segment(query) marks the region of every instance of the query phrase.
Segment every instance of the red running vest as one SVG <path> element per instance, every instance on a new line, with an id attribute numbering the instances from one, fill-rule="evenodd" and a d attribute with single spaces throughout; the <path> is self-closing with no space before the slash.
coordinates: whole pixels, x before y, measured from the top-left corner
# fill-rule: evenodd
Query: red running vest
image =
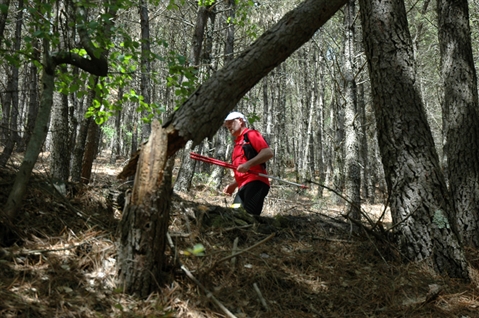
<path id="1" fill-rule="evenodd" d="M 236 138 L 232 156 L 232 164 L 236 166 L 244 163 L 248 161 L 244 153 L 243 146 L 245 142 L 244 134 L 247 134 L 248 139 L 251 145 L 258 153 L 265 148 L 269 148 L 269 146 L 262 136 L 258 131 L 251 129 L 246 128 L 241 135 Z M 234 169 L 234 176 L 239 188 L 252 181 L 258 180 L 270 185 L 268 178 L 262 177 L 252 173 L 241 173 Z M 251 167 L 250 171 L 255 171 L 263 174 L 267 174 L 266 170 L 261 165 L 258 165 Z"/>

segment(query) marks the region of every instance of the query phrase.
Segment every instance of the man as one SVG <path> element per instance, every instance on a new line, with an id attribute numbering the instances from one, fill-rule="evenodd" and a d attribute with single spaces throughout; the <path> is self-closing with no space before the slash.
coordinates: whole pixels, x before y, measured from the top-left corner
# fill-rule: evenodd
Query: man
<path id="1" fill-rule="evenodd" d="M 231 196 L 235 190 L 239 188 L 233 203 L 240 203 L 250 215 L 259 215 L 262 211 L 264 200 L 269 191 L 270 185 L 268 178 L 262 177 L 252 172 L 267 174 L 265 167 L 265 163 L 273 157 L 273 152 L 261 134 L 257 131 L 246 127 L 246 118 L 242 113 L 236 112 L 231 112 L 225 119 L 224 125 L 235 139 L 234 147 L 232 155 L 232 162 L 237 168 L 234 172 L 235 181 L 224 188 L 223 192 Z"/>

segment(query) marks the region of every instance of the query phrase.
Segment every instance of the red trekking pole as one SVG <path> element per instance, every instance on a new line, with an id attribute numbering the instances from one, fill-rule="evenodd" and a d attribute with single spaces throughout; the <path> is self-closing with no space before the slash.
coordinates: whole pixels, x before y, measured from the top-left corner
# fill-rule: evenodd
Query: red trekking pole
<path id="1" fill-rule="evenodd" d="M 209 157 L 203 156 L 199 154 L 191 152 L 190 154 L 190 158 L 196 160 L 220 166 L 231 169 L 236 170 L 237 166 L 234 165 L 220 160 Z M 279 181 L 306 189 L 308 188 L 308 186 L 301 184 L 296 183 L 273 176 L 268 175 L 249 170 L 248 172 L 259 175 L 260 176 Z"/>

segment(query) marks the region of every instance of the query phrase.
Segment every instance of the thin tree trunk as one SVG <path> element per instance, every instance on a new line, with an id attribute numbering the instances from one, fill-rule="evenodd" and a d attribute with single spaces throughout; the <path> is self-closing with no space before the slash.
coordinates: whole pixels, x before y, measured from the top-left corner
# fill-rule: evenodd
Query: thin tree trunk
<path id="1" fill-rule="evenodd" d="M 5 166 L 13 151 L 16 143 L 20 141 L 20 138 L 18 132 L 19 100 L 19 68 L 15 65 L 10 66 L 11 74 L 7 86 L 7 96 L 5 101 L 6 107 L 8 107 L 9 112 L 4 112 L 5 116 L 4 116 L 8 121 L 7 141 L 3 151 L 0 157 L 0 166 Z M 23 19 L 23 0 L 19 0 L 18 5 L 18 14 L 16 18 L 15 29 L 15 38 L 13 48 L 14 52 L 19 52 L 21 45 L 21 35 Z"/>
<path id="2" fill-rule="evenodd" d="M 98 124 L 94 120 L 90 120 L 88 127 L 87 136 L 81 169 L 81 181 L 86 184 L 90 182 L 93 164 L 94 160 L 98 154 L 99 144 L 100 130 Z"/>
<path id="3" fill-rule="evenodd" d="M 141 36 L 141 71 L 140 86 L 141 94 L 143 97 L 143 102 L 150 105 L 151 99 L 150 78 L 151 70 L 150 55 L 151 57 L 150 32 L 150 25 L 148 9 L 148 2 L 144 0 L 140 0 L 140 14 Z M 148 139 L 148 137 L 151 131 L 151 125 L 148 123 L 142 123 L 141 128 L 141 142 Z M 146 111 L 142 111 L 142 117 L 146 117 L 150 114 Z"/>
<path id="4" fill-rule="evenodd" d="M 325 149 L 324 144 L 324 114 L 325 110 L 324 103 L 326 86 L 324 81 L 325 65 L 323 56 L 320 52 L 322 48 L 320 46 L 314 57 L 317 73 L 318 71 L 318 86 L 317 90 L 318 104 L 318 110 L 316 114 L 316 121 L 315 148 L 315 161 L 316 173 L 318 177 L 318 182 L 321 184 L 325 183 L 326 174 L 326 170 L 324 156 Z M 318 191 L 317 197 L 322 199 L 323 193 L 323 187 L 319 186 Z M 322 33 L 320 33 L 320 40 L 322 37 Z"/>
<path id="5" fill-rule="evenodd" d="M 196 23 L 192 39 L 192 45 L 190 55 L 190 63 L 199 69 L 205 30 L 207 26 L 208 14 L 208 7 L 201 5 L 198 7 Z M 198 151 L 193 149 L 194 148 L 191 142 L 186 145 L 181 157 L 181 166 L 176 179 L 174 187 L 174 191 L 180 191 L 185 192 L 190 190 L 196 167 L 196 160 L 191 160 L 189 156 L 191 151 Z M 218 169 L 221 167 L 217 167 L 213 169 Z"/>
<path id="6" fill-rule="evenodd" d="M 227 161 L 227 155 L 230 149 L 227 145 L 229 145 L 227 138 L 227 132 L 225 129 L 221 129 L 216 135 L 215 146 L 215 158 L 223 161 Z M 208 184 L 216 188 L 216 189 L 220 189 L 222 185 L 221 182 L 227 170 L 219 166 L 213 166 L 211 171 L 209 181 L 208 179 Z"/>
<path id="7" fill-rule="evenodd" d="M 177 176 L 174 187 L 174 191 L 187 192 L 190 190 L 192 183 L 193 176 L 196 168 L 196 160 L 190 159 L 190 153 L 193 149 L 192 142 L 188 142 L 184 148 L 182 153 L 181 160 L 182 163 Z"/>
<path id="8" fill-rule="evenodd" d="M 122 113 L 123 112 L 119 111 L 116 113 L 115 120 L 115 132 L 112 141 L 111 151 L 110 164 L 115 164 L 121 153 L 121 144 L 120 146 L 122 128 L 121 127 L 122 117 Z"/>
<path id="9" fill-rule="evenodd" d="M 70 148 L 68 106 L 68 95 L 62 94 L 61 97 L 61 102 L 53 106 L 52 117 L 52 138 L 51 159 L 50 168 L 52 177 L 54 181 L 60 184 L 63 184 L 68 181 L 70 166 L 69 168 L 70 160 Z M 63 72 L 67 71 L 66 67 L 64 67 Z"/>
<path id="10" fill-rule="evenodd" d="M 235 24 L 231 22 L 228 25 L 226 32 L 225 53 L 225 64 L 233 60 L 234 56 L 234 52 L 235 30 Z M 227 1 L 228 7 L 228 18 L 230 21 L 234 21 L 236 13 L 236 1 L 234 0 L 229 0 Z"/>
<path id="11" fill-rule="evenodd" d="M 23 138 L 24 138 L 23 144 L 27 145 L 28 144 L 33 131 L 35 122 L 35 118 L 37 117 L 39 105 L 39 85 L 38 70 L 37 66 L 33 63 L 31 63 L 30 68 L 30 80 L 28 85 L 29 89 L 29 98 L 26 125 Z"/>
<path id="12" fill-rule="evenodd" d="M 359 161 L 359 152 L 360 142 L 359 135 L 360 123 L 358 119 L 357 90 L 357 86 L 355 78 L 355 73 L 356 69 L 355 64 L 355 27 L 354 23 L 355 19 L 355 0 L 350 0 L 345 8 L 344 24 L 345 30 L 344 61 L 343 72 L 345 91 L 344 93 L 345 97 L 345 125 L 345 155 L 344 159 L 345 163 L 345 193 L 350 202 L 348 202 L 348 213 L 351 218 L 358 221 L 361 219 L 360 208 L 361 202 L 360 198 L 361 178 L 361 171 Z M 357 232 L 360 228 L 356 225 L 353 225 L 353 230 Z"/>
<path id="13" fill-rule="evenodd" d="M 11 0 L 0 0 L 0 5 L 2 8 L 2 10 L 0 10 L 0 45 L 3 45 L 4 39 L 5 38 L 4 33 L 5 28 L 8 16 L 10 1 Z"/>
<path id="14" fill-rule="evenodd" d="M 335 100 L 333 104 L 332 125 L 332 135 L 334 138 L 332 145 L 332 180 L 334 189 L 339 193 L 343 192 L 345 183 L 344 172 L 344 153 L 345 149 L 344 144 L 345 140 L 344 120 L 345 122 L 344 113 L 344 104 L 341 97 L 338 96 L 339 90 L 335 93 Z M 339 203 L 344 202 L 339 196 L 334 196 L 334 202 Z"/>
<path id="15" fill-rule="evenodd" d="M 91 121 L 93 121 L 92 116 L 87 118 L 83 118 L 80 124 L 79 132 L 77 136 L 73 153 L 71 168 L 71 178 L 73 182 L 80 182 L 82 179 L 82 172 L 83 162 L 88 133 Z M 88 94 L 86 105 L 92 105 L 95 94 L 94 90 L 90 90 Z M 98 78 L 95 78 L 95 85 L 97 84 Z"/>

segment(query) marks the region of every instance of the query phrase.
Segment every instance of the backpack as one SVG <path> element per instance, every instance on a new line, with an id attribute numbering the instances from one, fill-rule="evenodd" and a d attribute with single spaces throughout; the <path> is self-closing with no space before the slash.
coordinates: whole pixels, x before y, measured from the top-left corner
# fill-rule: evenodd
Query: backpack
<path id="1" fill-rule="evenodd" d="M 258 153 L 251 143 L 247 135 L 248 135 L 248 132 L 247 132 L 243 135 L 244 137 L 244 142 L 242 147 L 245 157 L 249 160 L 255 157 Z M 264 169 L 266 169 L 266 163 L 262 163 L 260 166 Z"/>

